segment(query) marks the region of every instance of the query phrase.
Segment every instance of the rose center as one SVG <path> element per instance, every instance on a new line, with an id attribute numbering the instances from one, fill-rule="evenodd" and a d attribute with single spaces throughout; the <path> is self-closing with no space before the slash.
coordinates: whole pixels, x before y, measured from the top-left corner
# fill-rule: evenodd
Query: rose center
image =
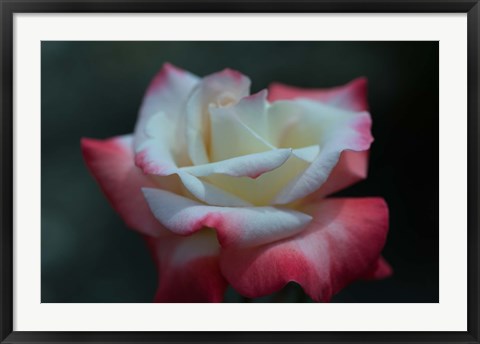
<path id="1" fill-rule="evenodd" d="M 223 93 L 217 100 L 216 105 L 219 107 L 227 107 L 235 104 L 237 101 L 236 97 L 232 94 L 228 93 Z"/>

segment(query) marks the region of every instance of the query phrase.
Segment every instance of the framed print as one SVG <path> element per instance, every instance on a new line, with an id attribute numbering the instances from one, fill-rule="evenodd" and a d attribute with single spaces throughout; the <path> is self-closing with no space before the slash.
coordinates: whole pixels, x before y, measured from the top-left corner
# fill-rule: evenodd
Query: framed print
<path id="1" fill-rule="evenodd" d="M 2 119 L 1 342 L 366 342 L 478 342 L 478 19 L 479 1 L 377 2 L 354 1 L 272 2 L 31 2 L 1 1 L 2 34 Z"/>

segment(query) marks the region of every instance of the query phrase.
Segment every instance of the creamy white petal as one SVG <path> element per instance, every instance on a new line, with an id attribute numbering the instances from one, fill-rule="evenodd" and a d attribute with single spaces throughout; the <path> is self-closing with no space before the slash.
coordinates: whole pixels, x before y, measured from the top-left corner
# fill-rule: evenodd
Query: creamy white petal
<path id="1" fill-rule="evenodd" d="M 231 107 L 232 112 L 248 127 L 256 133 L 261 138 L 268 142 L 268 117 L 267 112 L 269 105 L 267 98 L 267 90 L 263 90 L 255 94 L 243 98 L 235 105 Z"/>
<path id="2" fill-rule="evenodd" d="M 283 164 L 277 168 L 263 174 L 255 179 L 247 177 L 237 177 L 221 174 L 213 174 L 203 178 L 210 183 L 255 205 L 262 206 L 271 205 L 279 192 L 286 187 L 289 182 L 305 170 L 310 164 L 310 163 L 292 154 L 288 160 Z"/>
<path id="3" fill-rule="evenodd" d="M 189 98 L 186 107 L 187 118 L 186 125 L 186 137 L 188 145 L 188 152 L 193 165 L 209 163 L 208 152 L 210 145 L 210 127 L 208 111 L 210 105 L 215 104 L 219 106 L 227 106 L 236 102 L 249 93 L 250 80 L 238 72 L 228 69 L 219 72 L 215 73 L 202 79 Z"/>
<path id="4" fill-rule="evenodd" d="M 211 205 L 224 206 L 235 206 L 242 207 L 251 205 L 249 202 L 242 199 L 209 183 L 202 180 L 186 172 L 176 171 L 177 174 L 188 191 L 199 200 Z"/>
<path id="5" fill-rule="evenodd" d="M 211 135 L 211 157 L 212 161 L 218 161 L 249 154 L 263 152 L 277 148 L 272 145 L 258 134 L 241 120 L 237 114 L 236 107 L 210 107 Z"/>

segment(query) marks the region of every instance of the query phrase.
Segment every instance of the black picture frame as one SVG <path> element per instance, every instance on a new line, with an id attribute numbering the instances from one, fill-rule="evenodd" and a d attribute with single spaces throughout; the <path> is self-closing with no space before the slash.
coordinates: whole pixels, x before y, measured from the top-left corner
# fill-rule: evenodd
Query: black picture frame
<path id="1" fill-rule="evenodd" d="M 404 1 L 386 0 L 326 0 L 301 0 L 293 1 L 247 0 L 215 1 L 150 0 L 138 1 L 133 0 L 113 1 L 84 0 L 80 1 L 53 0 L 23 1 L 0 0 L 1 36 L 0 44 L 1 54 L 0 96 L 1 110 L 1 166 L 0 191 L 2 199 L 1 209 L 0 252 L 0 343 L 74 342 L 119 343 L 217 342 L 256 342 L 261 343 L 284 342 L 319 342 L 352 343 L 358 342 L 453 343 L 480 343 L 479 334 L 479 229 L 479 142 L 480 127 L 478 119 L 479 113 L 479 30 L 480 5 L 478 0 L 408 0 Z M 161 12 L 165 13 L 182 12 L 211 13 L 246 12 L 277 13 L 326 12 L 371 13 L 448 12 L 467 13 L 468 29 L 468 330 L 464 332 L 29 332 L 13 331 L 13 191 L 13 17 L 15 13 L 82 13 L 103 12 L 122 13 Z"/>

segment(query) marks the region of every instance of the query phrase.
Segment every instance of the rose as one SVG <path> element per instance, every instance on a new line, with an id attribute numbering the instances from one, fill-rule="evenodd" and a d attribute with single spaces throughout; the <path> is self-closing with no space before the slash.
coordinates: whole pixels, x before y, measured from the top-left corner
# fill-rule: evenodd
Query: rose
<path id="1" fill-rule="evenodd" d="M 254 95 L 249 95 L 250 80 L 238 72 L 228 69 L 201 79 L 167 63 L 151 83 L 143 99 L 134 134 L 102 140 L 82 139 L 82 150 L 87 165 L 113 206 L 129 226 L 144 235 L 157 263 L 159 282 L 155 300 L 161 302 L 221 301 L 228 283 L 245 297 L 259 297 L 279 290 L 290 280 L 300 284 L 308 295 L 318 301 L 327 301 L 344 286 L 360 278 L 383 278 L 392 271 L 380 255 L 385 242 L 388 226 L 388 208 L 381 198 L 328 198 L 324 197 L 366 177 L 368 152 L 373 139 L 370 132 L 371 120 L 367 107 L 365 79 L 358 79 L 344 86 L 327 90 L 307 90 L 276 84 Z"/>

